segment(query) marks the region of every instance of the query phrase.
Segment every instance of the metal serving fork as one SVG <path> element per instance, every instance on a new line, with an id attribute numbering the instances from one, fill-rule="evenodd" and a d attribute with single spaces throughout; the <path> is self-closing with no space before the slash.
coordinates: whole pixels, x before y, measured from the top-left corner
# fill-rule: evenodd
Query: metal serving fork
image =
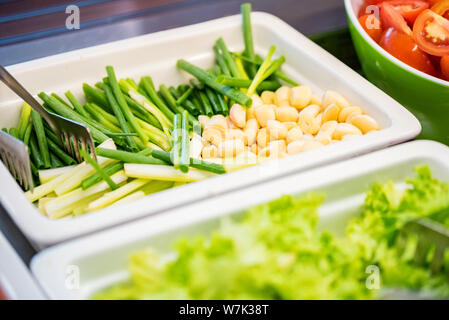
<path id="1" fill-rule="evenodd" d="M 429 219 L 418 219 L 407 222 L 402 228 L 400 232 L 398 245 L 401 250 L 405 249 L 406 243 L 409 236 L 417 236 L 417 246 L 414 257 L 414 263 L 417 265 L 425 265 L 429 251 L 433 247 L 433 254 L 430 266 L 432 274 L 440 272 L 443 267 L 445 251 L 449 249 L 449 231 L 444 225 Z M 393 287 L 383 288 L 379 295 L 380 299 L 393 300 L 437 300 L 443 299 L 431 291 L 422 292 L 417 290 L 410 290 L 405 288 Z"/>
<path id="2" fill-rule="evenodd" d="M 443 266 L 444 261 L 444 257 L 446 250 L 449 250 L 449 230 L 443 225 L 437 222 L 427 219 L 418 219 L 406 223 L 401 230 L 400 241 L 405 239 L 414 233 L 418 238 L 418 243 L 414 258 L 414 262 L 417 264 L 423 264 L 426 262 L 427 254 L 432 246 L 434 249 L 430 266 L 432 274 L 435 274 L 440 271 Z"/>
<path id="3" fill-rule="evenodd" d="M 0 79 L 13 91 L 26 102 L 45 119 L 51 128 L 59 138 L 65 149 L 79 161 L 81 162 L 81 157 L 79 151 L 81 142 L 83 149 L 88 150 L 88 145 L 92 154 L 96 159 L 95 147 L 89 129 L 84 125 L 61 116 L 49 112 L 44 108 L 40 104 L 4 67 L 0 66 Z"/>
<path id="4" fill-rule="evenodd" d="M 34 185 L 33 181 L 30 164 L 30 160 L 27 146 L 23 142 L 4 132 L 0 130 L 0 156 L 3 162 L 8 169 L 18 182 L 23 186 L 25 190 L 31 189 L 32 192 Z"/>

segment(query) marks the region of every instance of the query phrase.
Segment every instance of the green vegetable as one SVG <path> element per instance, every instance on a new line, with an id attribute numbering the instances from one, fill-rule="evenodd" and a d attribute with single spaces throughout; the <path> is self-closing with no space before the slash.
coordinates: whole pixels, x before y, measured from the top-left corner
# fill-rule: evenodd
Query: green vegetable
<path id="1" fill-rule="evenodd" d="M 29 146 L 29 142 L 31 135 L 31 134 L 33 131 L 33 126 L 32 122 L 29 122 L 25 131 L 23 138 L 23 142 L 28 146 Z"/>
<path id="2" fill-rule="evenodd" d="M 34 134 L 32 134 L 29 142 L 31 158 L 35 165 L 38 169 L 43 168 L 45 167 L 44 163 L 39 152 L 39 149 L 36 137 Z"/>
<path id="3" fill-rule="evenodd" d="M 176 104 L 181 105 L 188 99 L 190 95 L 193 91 L 193 88 L 189 87 L 187 91 L 186 91 L 176 100 Z"/>
<path id="4" fill-rule="evenodd" d="M 180 165 L 181 150 L 182 130 L 182 122 L 181 115 L 179 114 L 175 114 L 174 121 L 174 127 L 172 132 L 172 136 L 173 146 L 171 151 L 170 154 L 171 163 L 172 163 L 175 169 L 179 169 Z"/>
<path id="5" fill-rule="evenodd" d="M 66 94 L 65 95 L 72 105 L 76 111 L 85 117 L 88 117 L 88 115 L 80 103 L 73 94 L 69 91 L 68 91 L 64 93 Z"/>
<path id="6" fill-rule="evenodd" d="M 21 114 L 18 127 L 19 133 L 19 139 L 23 140 L 27 128 L 30 121 L 31 112 L 32 110 L 31 106 L 26 103 L 25 102 L 22 108 Z"/>
<path id="7" fill-rule="evenodd" d="M 59 158 L 60 158 L 65 165 L 70 165 L 78 163 L 70 156 L 64 151 L 53 141 L 49 139 L 47 141 L 49 149 Z"/>
<path id="8" fill-rule="evenodd" d="M 198 169 L 203 171 L 207 171 L 218 174 L 222 174 L 226 173 L 225 168 L 221 165 L 213 163 L 198 159 L 190 158 L 190 167 Z M 150 154 L 153 158 L 159 159 L 167 163 L 172 164 L 171 153 L 165 151 L 148 148 L 147 150 L 151 151 Z M 144 152 L 145 150 L 141 151 Z"/>
<path id="9" fill-rule="evenodd" d="M 188 115 L 187 111 L 184 111 L 181 117 L 181 142 L 180 140 L 181 145 L 179 165 L 180 170 L 185 173 L 189 172 L 190 159 L 190 155 L 189 157 L 190 150 L 189 146 L 190 144 L 190 140 L 188 120 Z"/>
<path id="10" fill-rule="evenodd" d="M 85 179 L 81 182 L 81 186 L 83 190 L 85 190 L 103 180 L 102 176 L 97 172 Z M 119 163 L 114 163 L 103 168 L 103 170 L 108 176 L 112 176 L 115 173 L 123 169 L 123 163 L 121 162 L 117 162 Z"/>
<path id="11" fill-rule="evenodd" d="M 168 164 L 160 159 L 157 159 L 143 155 L 119 150 L 108 149 L 102 148 L 97 148 L 96 151 L 98 156 L 101 156 L 107 158 L 119 160 L 127 163 L 146 164 L 163 165 Z"/>
<path id="12" fill-rule="evenodd" d="M 115 98 L 123 114 L 131 126 L 138 135 L 141 140 L 144 144 L 148 142 L 148 137 L 142 129 L 138 122 L 137 122 L 126 101 L 117 81 L 114 70 L 112 66 L 107 66 L 106 69 L 110 85 Z M 124 131 L 126 133 L 130 133 L 125 131 Z"/>
<path id="13" fill-rule="evenodd" d="M 40 154 L 42 157 L 43 164 L 45 168 L 49 168 L 51 167 L 50 156 L 48 148 L 47 139 L 45 133 L 42 117 L 36 111 L 32 110 L 31 115 L 31 117 L 33 124 L 34 129 L 36 134 L 37 140 L 39 146 Z"/>
<path id="14" fill-rule="evenodd" d="M 399 190 L 391 183 L 374 185 L 368 193 L 360 216 L 350 221 L 344 236 L 335 236 L 327 231 L 319 231 L 317 227 L 319 220 L 318 209 L 324 199 L 322 195 L 310 194 L 300 197 L 284 196 L 276 200 L 249 209 L 236 218 L 224 219 L 218 228 L 207 237 L 180 238 L 175 245 L 176 254 L 168 261 L 152 249 L 140 250 L 130 256 L 130 279 L 98 293 L 93 299 L 245 299 L 376 299 L 380 291 L 368 288 L 370 273 L 368 268 L 378 268 L 381 288 L 392 287 L 428 291 L 443 298 L 449 298 L 449 284 L 446 273 L 449 269 L 449 264 L 446 260 L 446 270 L 433 276 L 428 267 L 414 264 L 413 258 L 416 242 L 410 239 L 405 252 L 396 245 L 400 228 L 409 220 L 421 217 L 433 218 L 449 227 L 449 184 L 432 178 L 428 167 L 420 167 L 416 178 L 407 181 L 410 188 Z"/>
<path id="15" fill-rule="evenodd" d="M 54 168 L 58 168 L 64 166 L 64 164 L 55 154 L 51 153 L 50 152 L 50 157 L 51 167 Z"/>
<path id="16" fill-rule="evenodd" d="M 105 111 L 98 106 L 94 103 L 87 103 L 84 107 L 84 109 L 88 112 L 90 117 L 95 120 L 109 131 L 113 133 L 118 133 L 122 132 L 120 128 L 115 124 L 116 120 L 116 118 Z M 108 118 L 109 116 L 113 118 L 114 119 L 114 123 L 109 120 Z"/>
<path id="17" fill-rule="evenodd" d="M 118 104 L 110 87 L 106 85 L 104 87 L 107 99 L 112 109 L 121 128 L 124 133 L 131 133 L 125 118 Z M 131 150 L 135 151 L 138 149 L 136 143 L 131 136 L 129 136 L 125 138 L 128 144 L 128 146 Z"/>
<path id="18" fill-rule="evenodd" d="M 202 91 L 198 91 L 199 96 L 203 107 L 204 112 L 201 114 L 209 115 L 207 116 L 211 116 L 214 114 L 214 110 L 213 112 L 212 107 L 207 95 L 206 94 L 203 89 Z"/>
<path id="19" fill-rule="evenodd" d="M 223 39 L 220 37 L 217 41 L 216 43 L 222 53 L 222 55 L 226 63 L 226 64 L 230 71 L 232 75 L 233 76 L 238 78 L 242 76 L 239 70 L 238 69 L 236 64 L 227 48 L 225 43 Z"/>
<path id="20" fill-rule="evenodd" d="M 84 120 L 82 116 L 77 113 L 69 107 L 65 105 L 53 97 L 48 96 L 46 93 L 42 92 L 37 95 L 44 101 L 44 102 L 51 106 L 54 111 L 62 116 L 83 124 L 88 127 L 94 140 L 101 143 L 109 139 L 109 137 L 96 128 L 89 124 Z"/>
<path id="21" fill-rule="evenodd" d="M 61 103 L 65 105 L 65 106 L 70 108 L 71 109 L 73 108 L 61 97 L 55 93 L 51 93 L 51 97 L 52 97 L 57 100 Z"/>
<path id="22" fill-rule="evenodd" d="M 83 90 L 85 94 L 88 101 L 96 104 L 100 106 L 109 112 L 113 112 L 113 111 L 110 106 L 105 93 L 85 83 L 83 83 Z"/>
<path id="23" fill-rule="evenodd" d="M 227 86 L 220 85 L 215 82 L 215 77 L 209 73 L 194 65 L 182 59 L 177 61 L 177 67 L 191 74 L 197 78 L 197 79 L 218 92 L 224 95 L 242 105 L 248 107 L 250 107 L 253 101 L 245 94 Z"/>
<path id="24" fill-rule="evenodd" d="M 231 76 L 231 73 L 222 55 L 221 54 L 217 45 L 214 45 L 213 48 L 218 65 L 223 73 L 223 74 L 227 76 Z"/>
<path id="25" fill-rule="evenodd" d="M 181 95 L 184 92 L 178 91 L 179 90 L 174 87 L 174 86 L 170 86 L 168 89 L 169 91 L 175 99 L 178 99 Z M 181 85 L 178 87 L 182 87 Z"/>
<path id="26" fill-rule="evenodd" d="M 222 75 L 221 75 L 216 78 L 216 82 L 219 84 L 228 86 L 232 87 L 247 88 L 251 85 L 252 81 L 250 80 L 235 78 L 229 77 Z M 262 81 L 259 85 L 257 89 L 260 91 L 266 91 L 264 90 L 274 91 L 278 89 L 281 85 L 278 81 L 269 81 L 265 80 L 267 81 Z"/>
<path id="27" fill-rule="evenodd" d="M 92 166 L 93 166 L 96 172 L 102 179 L 106 181 L 109 186 L 112 190 L 115 190 L 119 188 L 117 184 L 113 181 L 112 180 L 110 176 L 84 149 L 80 149 L 80 154 L 84 159 L 84 160 Z"/>
<path id="28" fill-rule="evenodd" d="M 208 162 L 207 161 L 190 158 L 190 167 L 195 168 L 203 171 L 207 171 L 218 174 L 222 174 L 227 173 L 225 169 L 222 165 Z"/>
<path id="29" fill-rule="evenodd" d="M 151 99 L 170 121 L 173 122 L 174 116 L 174 114 L 167 106 L 158 95 L 155 89 L 153 82 L 151 78 L 151 77 L 146 76 L 148 77 L 142 77 L 141 80 L 141 85 L 144 89 Z"/>
<path id="30" fill-rule="evenodd" d="M 250 3 L 245 3 L 241 5 L 242 20 L 243 26 L 243 35 L 244 39 L 245 47 L 244 55 L 251 59 L 255 58 L 254 46 L 253 42 L 251 22 L 251 13 L 252 7 Z M 256 74 L 256 69 L 253 64 L 249 64 L 248 68 L 251 78 Z"/>
<path id="31" fill-rule="evenodd" d="M 260 83 L 268 77 L 266 74 L 267 69 L 270 67 L 271 59 L 272 55 L 274 54 L 275 48 L 274 46 L 270 46 L 269 52 L 266 58 L 262 64 L 259 68 L 255 76 L 252 81 L 247 93 L 250 96 L 255 92 Z"/>
<path id="32" fill-rule="evenodd" d="M 10 128 L 9 130 L 9 134 L 14 137 L 14 138 L 19 139 L 19 132 L 17 128 Z"/>
<path id="33" fill-rule="evenodd" d="M 271 62 L 271 63 L 269 67 L 265 72 L 264 77 L 267 78 L 269 77 L 279 69 L 285 61 L 285 57 L 283 56 L 281 56 L 281 57 Z"/>
<path id="34" fill-rule="evenodd" d="M 148 99 L 146 95 L 140 93 L 138 87 L 136 90 L 135 84 L 131 79 L 125 80 L 123 79 L 119 81 L 122 88 L 131 97 L 126 97 L 126 99 L 130 104 L 136 106 L 133 108 L 139 109 L 141 113 L 146 113 L 146 120 L 151 124 L 156 127 L 161 128 L 167 135 L 169 132 L 169 130 L 172 126 L 169 120 L 165 114 Z M 157 124 L 156 126 L 154 123 L 155 121 Z"/>
<path id="35" fill-rule="evenodd" d="M 162 96 L 167 103 L 171 110 L 176 113 L 177 112 L 177 104 L 175 99 L 169 91 L 167 87 L 166 86 L 162 84 L 159 88 Z"/>
<path id="36" fill-rule="evenodd" d="M 241 78 L 244 79 L 248 80 L 250 79 L 244 67 L 243 63 L 241 59 L 237 57 L 234 57 L 234 60 L 237 67 L 239 71 L 240 75 Z M 247 90 L 241 90 L 244 92 Z"/>
<path id="37" fill-rule="evenodd" d="M 300 84 L 299 83 L 288 77 L 285 73 L 280 70 L 276 70 L 273 75 L 277 78 L 293 86 L 297 86 Z M 236 57 L 238 57 L 244 61 L 254 65 L 259 66 L 261 65 L 263 61 L 257 55 L 255 60 L 251 59 L 248 58 L 238 53 L 233 52 L 235 53 L 231 53 Z"/>
<path id="38" fill-rule="evenodd" d="M 132 110 L 133 113 L 138 117 L 159 129 L 163 129 L 163 128 L 156 116 L 155 116 L 130 97 L 129 96 L 125 96 L 125 100 Z"/>

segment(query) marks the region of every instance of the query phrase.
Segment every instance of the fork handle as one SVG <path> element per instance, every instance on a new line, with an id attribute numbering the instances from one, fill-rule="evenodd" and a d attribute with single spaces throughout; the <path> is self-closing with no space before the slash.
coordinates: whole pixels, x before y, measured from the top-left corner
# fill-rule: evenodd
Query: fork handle
<path id="1" fill-rule="evenodd" d="M 14 77 L 2 66 L 0 64 L 0 79 L 13 91 L 26 102 L 46 120 L 49 124 L 52 123 L 47 111 L 41 105 Z"/>

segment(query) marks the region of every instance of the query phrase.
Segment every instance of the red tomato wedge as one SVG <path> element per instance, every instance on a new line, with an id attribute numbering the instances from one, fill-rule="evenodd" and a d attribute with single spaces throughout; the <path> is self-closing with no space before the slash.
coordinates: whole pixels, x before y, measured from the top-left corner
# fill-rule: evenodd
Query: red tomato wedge
<path id="1" fill-rule="evenodd" d="M 388 2 L 383 2 L 379 5 L 380 13 L 381 23 L 384 29 L 393 28 L 408 35 L 412 35 L 412 31 L 402 15 Z"/>
<path id="2" fill-rule="evenodd" d="M 445 80 L 449 81 L 449 56 L 443 56 L 440 61 L 441 72 L 442 76 Z"/>
<path id="3" fill-rule="evenodd" d="M 382 48 L 398 59 L 412 67 L 433 76 L 436 76 L 436 71 L 427 54 L 420 49 L 415 42 L 412 36 L 408 35 L 393 28 L 389 28 L 383 35 L 379 43 Z"/>
<path id="4" fill-rule="evenodd" d="M 429 1 L 430 6 L 432 6 L 436 4 L 438 2 L 442 0 L 427 0 L 428 3 Z"/>
<path id="5" fill-rule="evenodd" d="M 434 4 L 431 8 L 432 11 L 446 18 L 447 19 L 449 19 L 449 0 L 440 0 L 442 1 L 438 1 L 435 5 Z"/>
<path id="6" fill-rule="evenodd" d="M 449 55 L 449 21 L 441 16 L 428 9 L 420 14 L 416 20 L 413 29 L 414 38 L 420 49 L 432 55 L 441 56 Z"/>
<path id="7" fill-rule="evenodd" d="M 421 12 L 429 8 L 429 3 L 425 1 L 405 0 L 392 0 L 387 3 L 395 8 L 394 9 L 400 13 L 408 23 L 413 24 L 416 19 Z"/>
<path id="8" fill-rule="evenodd" d="M 364 15 L 359 18 L 359 22 L 363 28 L 372 39 L 377 42 L 379 41 L 382 35 L 382 30 L 380 21 L 372 14 L 368 15 Z"/>

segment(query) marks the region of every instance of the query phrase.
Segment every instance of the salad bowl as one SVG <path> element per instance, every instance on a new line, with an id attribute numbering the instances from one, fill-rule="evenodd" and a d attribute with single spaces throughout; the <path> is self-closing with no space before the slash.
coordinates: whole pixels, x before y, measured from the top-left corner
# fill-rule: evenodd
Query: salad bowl
<path id="1" fill-rule="evenodd" d="M 358 14 L 364 0 L 345 0 L 345 7 L 348 18 L 349 28 L 356 51 L 367 79 L 410 110 L 420 121 L 423 128 L 420 138 L 436 140 L 449 145 L 449 133 L 447 120 L 449 115 L 449 82 L 429 75 L 413 68 L 391 55 L 373 40 L 363 29 L 358 20 Z"/>

